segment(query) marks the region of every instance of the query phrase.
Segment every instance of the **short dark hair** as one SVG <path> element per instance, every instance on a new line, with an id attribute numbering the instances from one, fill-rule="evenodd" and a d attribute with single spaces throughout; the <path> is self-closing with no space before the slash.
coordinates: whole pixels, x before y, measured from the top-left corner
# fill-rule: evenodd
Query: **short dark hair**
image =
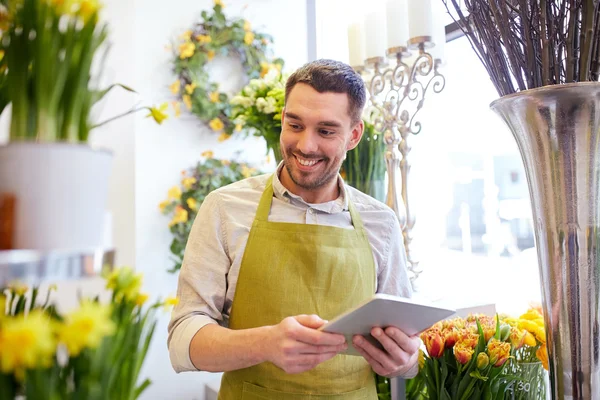
<path id="1" fill-rule="evenodd" d="M 285 97 L 286 104 L 290 93 L 296 84 L 301 83 L 307 84 L 320 93 L 328 92 L 341 93 L 345 93 L 348 95 L 349 105 L 348 113 L 350 116 L 353 124 L 361 120 L 362 113 L 366 100 L 366 92 L 365 85 L 360 75 L 356 72 L 348 65 L 338 61 L 326 59 L 320 59 L 306 64 L 294 72 L 288 79 L 286 84 Z"/>

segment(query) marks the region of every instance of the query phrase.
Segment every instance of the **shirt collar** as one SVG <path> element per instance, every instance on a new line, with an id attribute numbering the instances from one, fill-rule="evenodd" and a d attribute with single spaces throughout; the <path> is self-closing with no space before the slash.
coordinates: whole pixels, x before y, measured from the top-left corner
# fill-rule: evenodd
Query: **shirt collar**
<path id="1" fill-rule="evenodd" d="M 273 176 L 272 184 L 275 197 L 281 200 L 288 202 L 292 201 L 297 204 L 302 204 L 311 208 L 313 208 L 326 213 L 333 214 L 348 210 L 348 196 L 344 181 L 338 173 L 338 185 L 340 194 L 338 198 L 330 202 L 312 204 L 305 202 L 301 197 L 288 190 L 280 181 L 279 176 L 284 166 L 283 160 L 278 166 L 276 172 Z"/>

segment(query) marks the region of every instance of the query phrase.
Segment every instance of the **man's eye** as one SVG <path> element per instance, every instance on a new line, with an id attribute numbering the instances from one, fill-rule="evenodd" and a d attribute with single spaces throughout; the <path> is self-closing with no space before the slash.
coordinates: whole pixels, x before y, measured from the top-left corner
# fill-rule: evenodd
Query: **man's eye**
<path id="1" fill-rule="evenodd" d="M 297 124 L 291 124 L 290 122 L 289 126 L 294 130 L 300 130 L 301 128 L 301 126 Z"/>
<path id="2" fill-rule="evenodd" d="M 325 135 L 330 135 L 336 133 L 333 131 L 322 129 L 320 129 L 319 132 L 320 134 Z"/>

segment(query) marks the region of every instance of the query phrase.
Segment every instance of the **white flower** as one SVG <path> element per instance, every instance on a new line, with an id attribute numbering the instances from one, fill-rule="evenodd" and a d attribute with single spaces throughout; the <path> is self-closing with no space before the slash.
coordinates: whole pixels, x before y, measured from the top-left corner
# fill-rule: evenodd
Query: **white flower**
<path id="1" fill-rule="evenodd" d="M 251 107 L 253 104 L 253 99 L 251 98 L 246 97 L 238 95 L 236 96 L 235 96 L 230 100 L 230 104 L 235 106 L 236 105 L 242 106 L 248 108 L 246 107 Z"/>
<path id="2" fill-rule="evenodd" d="M 256 90 L 254 89 L 249 85 L 243 89 L 243 93 L 249 98 L 254 100 L 256 95 Z"/>
<path id="3" fill-rule="evenodd" d="M 264 75 L 264 80 L 268 86 L 272 86 L 275 82 L 279 80 L 279 71 L 275 68 L 271 68 L 265 76 Z"/>
<path id="4" fill-rule="evenodd" d="M 264 112 L 264 108 L 268 106 L 268 103 L 266 99 L 262 97 L 256 99 L 256 106 L 259 112 Z"/>
<path id="5" fill-rule="evenodd" d="M 276 112 L 276 102 L 275 98 L 271 97 L 268 97 L 266 100 L 267 104 L 263 107 L 263 111 L 262 112 L 266 114 L 271 114 Z"/>
<path id="6" fill-rule="evenodd" d="M 263 90 L 266 89 L 266 84 L 263 80 L 257 79 L 251 79 L 249 83 L 249 87 L 255 91 Z"/>

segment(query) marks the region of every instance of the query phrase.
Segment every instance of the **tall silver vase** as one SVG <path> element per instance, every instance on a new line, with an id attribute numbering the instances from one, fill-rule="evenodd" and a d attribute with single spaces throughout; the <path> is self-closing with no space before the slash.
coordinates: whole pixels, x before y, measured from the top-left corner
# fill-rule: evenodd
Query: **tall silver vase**
<path id="1" fill-rule="evenodd" d="M 600 228 L 599 191 L 600 171 L 600 83 L 577 83 L 543 87 L 503 97 L 492 103 L 491 108 L 499 114 L 509 126 L 517 142 L 525 167 L 532 204 L 546 324 L 549 355 L 551 392 L 554 399 L 600 400 L 600 376 L 599 359 L 600 347 L 599 324 L 600 250 Z"/>

